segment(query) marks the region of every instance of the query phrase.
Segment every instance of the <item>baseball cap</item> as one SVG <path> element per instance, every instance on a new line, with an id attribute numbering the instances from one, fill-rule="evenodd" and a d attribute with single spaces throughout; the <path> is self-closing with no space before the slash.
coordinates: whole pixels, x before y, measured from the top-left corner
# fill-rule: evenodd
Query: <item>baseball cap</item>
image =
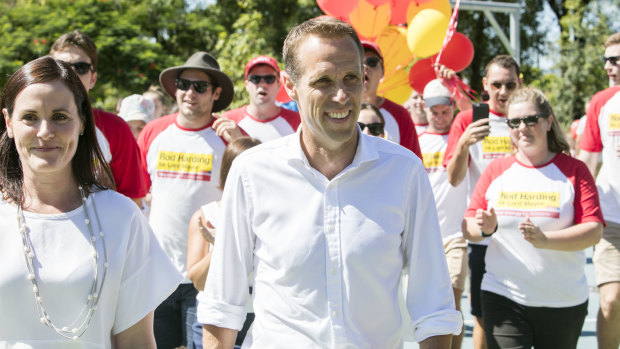
<path id="1" fill-rule="evenodd" d="M 256 57 L 252 59 L 246 64 L 245 71 L 245 78 L 247 79 L 250 70 L 254 67 L 258 65 L 267 65 L 274 69 L 279 77 L 280 69 L 277 62 L 274 58 L 267 56 L 262 55 Z"/>
<path id="2" fill-rule="evenodd" d="M 452 98 L 451 94 L 447 88 L 446 88 L 441 79 L 436 79 L 429 82 L 425 87 L 423 93 L 424 102 L 426 107 L 430 108 L 436 105 L 452 105 Z"/>
<path id="3" fill-rule="evenodd" d="M 142 95 L 134 94 L 123 99 L 120 106 L 119 115 L 122 118 L 127 122 L 135 120 L 140 120 L 148 123 L 153 117 L 155 106 L 151 100 L 144 97 Z"/>
<path id="4" fill-rule="evenodd" d="M 375 43 L 370 41 L 364 40 L 361 41 L 361 42 L 364 49 L 369 49 L 374 51 L 378 54 L 380 59 L 383 61 L 383 56 L 378 44 Z"/>

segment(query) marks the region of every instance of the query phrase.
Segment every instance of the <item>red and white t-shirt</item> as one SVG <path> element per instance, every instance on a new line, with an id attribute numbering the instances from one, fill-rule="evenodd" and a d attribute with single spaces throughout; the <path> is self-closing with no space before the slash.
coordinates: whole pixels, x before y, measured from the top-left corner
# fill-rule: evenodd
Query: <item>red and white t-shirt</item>
<path id="1" fill-rule="evenodd" d="M 421 133 L 426 131 L 427 130 L 429 126 L 427 122 L 427 124 L 415 124 L 414 122 L 414 124 L 418 137 L 418 139 L 421 134 Z"/>
<path id="2" fill-rule="evenodd" d="M 98 109 L 93 108 L 93 115 L 96 128 L 97 140 L 105 160 L 110 166 L 118 192 L 130 198 L 141 198 L 145 196 L 147 192 L 147 188 L 143 184 L 139 150 L 131 130 L 125 121 L 117 115 Z"/>
<path id="3" fill-rule="evenodd" d="M 385 138 L 410 150 L 415 153 L 418 157 L 422 157 L 418 140 L 418 136 L 413 122 L 408 111 L 403 107 L 385 98 L 384 101 L 379 108 L 385 121 L 384 132 L 385 130 Z"/>
<path id="4" fill-rule="evenodd" d="M 526 306 L 567 307 L 583 304 L 588 298 L 588 287 L 584 269 L 586 259 L 584 251 L 561 251 L 537 248 L 524 239 L 518 228 L 519 223 L 525 221 L 527 217 L 543 231 L 558 230 L 582 223 L 603 221 L 594 180 L 584 163 L 564 154 L 557 154 L 551 161 L 538 167 L 530 167 L 521 163 L 513 156 L 496 160 L 487 167 L 480 178 L 465 216 L 474 217 L 477 209 L 494 208 L 498 222 L 498 230 L 491 238 L 486 254 L 486 270 L 481 289 L 501 295 Z"/>
<path id="5" fill-rule="evenodd" d="M 464 213 L 467 208 L 468 188 L 466 179 L 454 188 L 448 181 L 446 168 L 442 164 L 443 159 L 447 145 L 448 133 L 439 134 L 437 133 L 424 132 L 419 135 L 419 141 L 423 157 L 423 162 L 431 184 L 435 200 L 438 215 L 442 237 L 444 244 L 448 241 L 463 236 L 461 225 Z"/>
<path id="6" fill-rule="evenodd" d="M 291 134 L 295 133 L 300 124 L 300 118 L 299 113 L 285 108 L 280 108 L 279 114 L 267 120 L 260 120 L 250 115 L 247 111 L 247 105 L 224 113 L 223 116 L 235 121 L 239 127 L 245 131 L 250 136 L 264 142 L 282 137 Z"/>
<path id="7" fill-rule="evenodd" d="M 587 119 L 585 129 L 581 137 L 579 147 L 585 151 L 598 153 L 602 151 L 602 165 L 596 181 L 604 217 L 608 221 L 620 224 L 620 158 L 617 154 L 616 148 L 620 143 L 620 86 L 611 87 L 596 94 L 592 99 L 586 114 Z"/>
<path id="8" fill-rule="evenodd" d="M 187 235 L 190 219 L 194 212 L 204 204 L 221 199 L 221 192 L 218 188 L 221 159 L 227 143 L 216 135 L 211 123 L 200 129 L 186 129 L 176 124 L 177 114 L 171 114 L 148 123 L 139 136 L 138 143 L 142 156 L 143 172 L 152 193 L 152 198 L 149 222 L 161 246 L 185 278 L 184 283 L 189 283 L 186 267 L 187 255 Z"/>

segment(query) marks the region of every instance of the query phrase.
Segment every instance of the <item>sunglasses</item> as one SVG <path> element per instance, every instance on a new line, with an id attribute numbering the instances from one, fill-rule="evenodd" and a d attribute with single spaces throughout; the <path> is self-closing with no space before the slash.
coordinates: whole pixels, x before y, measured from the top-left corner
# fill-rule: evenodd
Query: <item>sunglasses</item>
<path id="1" fill-rule="evenodd" d="M 384 124 L 379 122 L 378 122 L 367 124 L 361 122 L 357 122 L 362 132 L 367 127 L 371 135 L 376 136 L 380 136 L 384 131 Z"/>
<path id="2" fill-rule="evenodd" d="M 504 82 L 506 83 L 498 82 L 492 82 L 491 85 L 492 89 L 495 90 L 499 90 L 503 87 L 501 86 L 505 86 L 508 91 L 512 91 L 516 89 L 517 87 L 517 83 L 513 81 L 509 81 L 511 82 Z"/>
<path id="3" fill-rule="evenodd" d="M 533 126 L 537 124 L 540 117 L 541 118 L 546 118 L 549 116 L 547 115 L 529 115 L 531 116 L 526 116 L 522 118 L 515 118 L 507 119 L 506 121 L 509 127 L 509 128 L 514 129 L 518 128 L 520 126 L 521 122 L 524 122 L 526 126 Z"/>
<path id="4" fill-rule="evenodd" d="M 373 68 L 377 66 L 381 60 L 379 58 L 375 57 L 367 57 L 364 62 L 365 62 L 366 65 Z"/>
<path id="5" fill-rule="evenodd" d="M 608 60 L 611 64 L 612 65 L 617 65 L 617 62 L 620 58 L 620 56 L 612 56 L 608 57 L 602 56 L 603 64 L 605 64 Z"/>
<path id="6" fill-rule="evenodd" d="M 254 84 L 258 85 L 261 81 L 262 80 L 264 80 L 266 84 L 271 84 L 275 82 L 277 77 L 276 75 L 248 75 L 248 80 Z"/>
<path id="7" fill-rule="evenodd" d="M 192 81 L 185 79 L 181 78 L 177 78 L 176 81 L 176 87 L 181 90 L 185 91 L 189 89 L 190 85 L 194 87 L 195 92 L 201 94 L 207 91 L 208 86 L 215 86 L 213 83 L 205 81 Z"/>
<path id="8" fill-rule="evenodd" d="M 78 62 L 74 63 L 67 63 L 69 64 L 73 67 L 74 71 L 79 75 L 84 75 L 86 74 L 92 70 L 92 66 L 90 63 L 84 62 Z"/>

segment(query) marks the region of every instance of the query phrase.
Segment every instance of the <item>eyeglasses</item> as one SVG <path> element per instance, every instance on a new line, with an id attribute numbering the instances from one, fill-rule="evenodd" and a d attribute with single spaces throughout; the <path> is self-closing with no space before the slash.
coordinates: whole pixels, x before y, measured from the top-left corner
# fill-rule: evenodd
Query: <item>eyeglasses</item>
<path id="1" fill-rule="evenodd" d="M 365 64 L 373 68 L 377 66 L 381 60 L 379 58 L 375 57 L 367 57 L 365 60 Z"/>
<path id="2" fill-rule="evenodd" d="M 362 131 L 367 127 L 371 135 L 375 136 L 379 136 L 384 133 L 384 124 L 379 122 L 378 122 L 367 124 L 361 122 L 357 122 Z"/>
<path id="3" fill-rule="evenodd" d="M 277 77 L 276 75 L 249 75 L 248 78 L 249 81 L 257 85 L 264 79 L 265 83 L 270 84 L 274 83 Z"/>
<path id="4" fill-rule="evenodd" d="M 190 85 L 194 87 L 195 92 L 201 94 L 207 91 L 208 86 L 215 86 L 213 83 L 205 81 L 192 81 L 185 79 L 181 78 L 177 78 L 176 81 L 176 87 L 181 90 L 185 91 L 189 89 Z"/>
<path id="5" fill-rule="evenodd" d="M 74 63 L 67 63 L 69 64 L 73 67 L 74 71 L 79 75 L 84 75 L 91 71 L 92 69 L 92 64 L 85 62 L 76 62 Z"/>
<path id="6" fill-rule="evenodd" d="M 506 121 L 509 127 L 509 128 L 514 129 L 518 128 L 520 126 L 521 122 L 524 122 L 526 126 L 533 126 L 537 124 L 540 117 L 541 118 L 546 118 L 549 116 L 547 115 L 529 115 L 531 116 L 526 116 L 522 118 L 515 118 L 507 119 Z"/>
<path id="7" fill-rule="evenodd" d="M 617 65 L 617 62 L 620 58 L 620 56 L 612 56 L 608 57 L 602 56 L 603 64 L 605 64 L 608 60 L 611 64 L 612 65 Z"/>
<path id="8" fill-rule="evenodd" d="M 508 91 L 511 91 L 516 89 L 517 87 L 517 83 L 513 81 L 508 81 L 510 82 L 492 82 L 491 85 L 492 89 L 495 90 L 499 90 L 503 87 L 501 86 L 505 86 Z"/>

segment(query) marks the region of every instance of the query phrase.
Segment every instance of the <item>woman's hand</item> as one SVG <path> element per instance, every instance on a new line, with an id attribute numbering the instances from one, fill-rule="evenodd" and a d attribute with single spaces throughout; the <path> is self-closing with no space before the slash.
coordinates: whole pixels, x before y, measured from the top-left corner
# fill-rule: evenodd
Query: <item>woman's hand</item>
<path id="1" fill-rule="evenodd" d="M 531 222 L 529 215 L 524 222 L 519 223 L 519 229 L 523 235 L 524 239 L 531 243 L 534 247 L 539 248 L 544 248 L 548 241 L 547 237 L 538 226 Z"/>
<path id="2" fill-rule="evenodd" d="M 201 214 L 198 218 L 198 224 L 199 230 L 202 236 L 205 240 L 211 244 L 215 243 L 214 242 L 216 231 L 215 227 L 208 221 L 204 218 L 205 217 Z"/>
<path id="3" fill-rule="evenodd" d="M 477 209 L 475 218 L 478 225 L 479 230 L 487 235 L 491 235 L 495 232 L 497 224 L 497 217 L 495 213 L 494 208 L 491 208 L 487 210 Z"/>

